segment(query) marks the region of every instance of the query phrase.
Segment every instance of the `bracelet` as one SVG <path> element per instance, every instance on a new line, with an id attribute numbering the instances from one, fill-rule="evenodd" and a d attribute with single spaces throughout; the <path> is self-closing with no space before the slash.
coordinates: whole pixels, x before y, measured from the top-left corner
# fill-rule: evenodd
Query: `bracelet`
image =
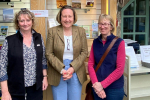
<path id="1" fill-rule="evenodd" d="M 43 75 L 43 77 L 48 77 L 48 75 Z"/>

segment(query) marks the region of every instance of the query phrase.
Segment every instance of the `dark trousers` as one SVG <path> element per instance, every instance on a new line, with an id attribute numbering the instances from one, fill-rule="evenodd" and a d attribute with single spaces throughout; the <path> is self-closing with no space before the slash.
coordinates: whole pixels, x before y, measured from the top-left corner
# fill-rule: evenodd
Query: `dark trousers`
<path id="1" fill-rule="evenodd" d="M 106 94 L 106 98 L 104 99 L 102 99 L 99 97 L 98 96 L 95 92 L 93 88 L 94 100 L 123 100 L 124 94 L 124 89 L 123 88 L 119 88 L 117 89 L 106 89 L 104 90 Z"/>
<path id="2" fill-rule="evenodd" d="M 12 100 L 42 100 L 43 100 L 43 96 L 42 85 L 37 91 L 36 89 L 36 85 L 34 85 L 32 86 L 24 88 L 26 89 L 26 95 L 24 96 L 18 96 L 14 95 L 16 96 L 12 95 L 11 94 Z M 25 98 L 26 98 L 27 99 L 25 99 Z"/>

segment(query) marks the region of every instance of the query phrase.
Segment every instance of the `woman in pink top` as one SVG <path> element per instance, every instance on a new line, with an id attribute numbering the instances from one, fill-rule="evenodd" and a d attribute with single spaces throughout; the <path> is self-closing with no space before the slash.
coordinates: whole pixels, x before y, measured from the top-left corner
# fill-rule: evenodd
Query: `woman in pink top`
<path id="1" fill-rule="evenodd" d="M 114 25 L 114 21 L 110 15 L 102 14 L 101 14 L 99 18 L 98 28 L 99 28 L 101 34 L 97 37 L 99 38 L 94 39 L 91 49 L 90 55 L 88 63 L 88 67 L 89 75 L 91 79 L 93 86 L 93 91 L 94 99 L 97 100 L 122 100 L 124 95 L 124 88 L 123 90 L 124 80 L 123 76 L 125 61 L 125 44 L 123 40 L 124 39 L 118 38 L 117 40 L 107 55 L 97 72 L 96 74 L 94 69 L 95 69 L 101 58 L 104 53 L 109 45 L 116 36 L 113 35 L 113 33 L 115 29 Z"/>

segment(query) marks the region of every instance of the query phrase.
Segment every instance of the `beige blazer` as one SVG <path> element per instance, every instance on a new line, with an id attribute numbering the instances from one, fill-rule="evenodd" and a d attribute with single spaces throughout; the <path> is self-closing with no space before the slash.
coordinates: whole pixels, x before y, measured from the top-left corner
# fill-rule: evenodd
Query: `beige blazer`
<path id="1" fill-rule="evenodd" d="M 63 55 L 65 46 L 64 41 L 63 29 L 61 25 L 49 29 L 46 43 L 46 56 L 48 63 L 48 81 L 50 85 L 54 85 L 55 86 L 59 85 L 60 81 L 61 75 L 60 73 L 63 68 L 65 65 L 63 63 Z M 87 42 L 86 38 L 86 34 L 84 29 L 80 27 L 76 26 L 73 25 L 72 28 L 73 53 L 73 62 L 72 60 L 71 65 L 74 69 L 76 73 L 81 84 L 83 84 L 87 79 L 86 72 L 85 68 L 84 61 L 86 58 L 88 54 Z"/>

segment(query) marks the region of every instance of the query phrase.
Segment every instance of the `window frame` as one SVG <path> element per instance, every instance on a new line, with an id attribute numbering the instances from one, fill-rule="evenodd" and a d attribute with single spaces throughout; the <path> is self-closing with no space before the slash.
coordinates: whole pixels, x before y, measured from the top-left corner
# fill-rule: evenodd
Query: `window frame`
<path id="1" fill-rule="evenodd" d="M 143 35 L 144 33 L 145 37 L 145 45 L 148 45 L 149 41 L 149 0 L 145 0 L 146 2 L 146 14 L 144 15 L 136 15 L 136 4 L 137 0 L 130 0 L 121 10 L 121 38 L 123 38 L 123 35 L 133 35 L 133 40 L 135 40 L 135 36 L 138 35 Z M 133 17 L 133 32 L 123 32 L 124 22 L 124 18 L 130 18 L 128 17 Z M 145 19 L 145 32 L 136 32 L 136 18 L 141 18 L 139 17 L 144 17 Z M 124 11 L 125 11 L 127 7 L 129 7 L 131 3 L 133 3 L 134 1 L 134 15 L 124 15 Z"/>

